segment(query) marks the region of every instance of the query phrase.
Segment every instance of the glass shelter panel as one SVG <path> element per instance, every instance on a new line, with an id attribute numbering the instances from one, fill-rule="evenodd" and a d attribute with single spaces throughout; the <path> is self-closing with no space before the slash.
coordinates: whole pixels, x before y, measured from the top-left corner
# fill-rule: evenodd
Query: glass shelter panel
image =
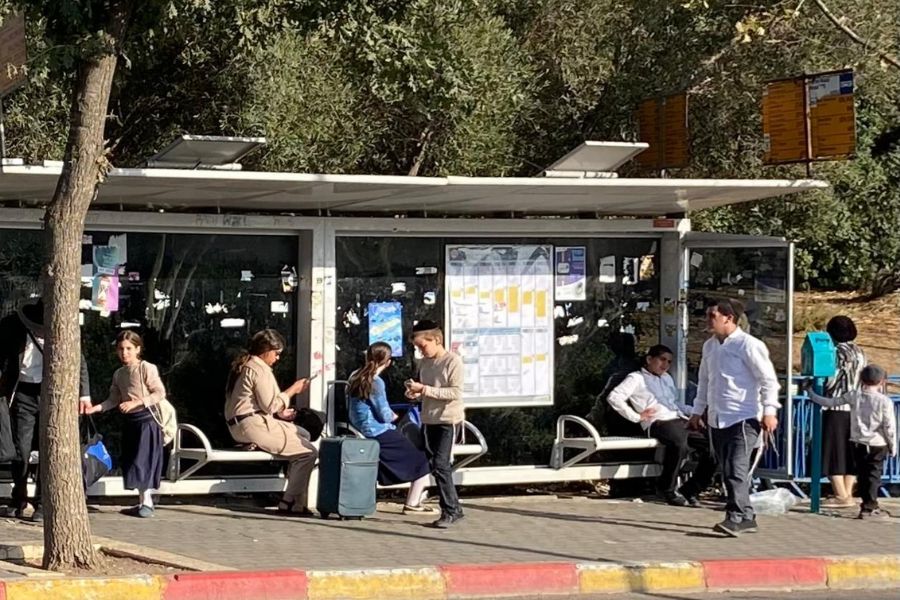
<path id="1" fill-rule="evenodd" d="M 255 331 L 268 327 L 278 330 L 288 342 L 275 372 L 284 385 L 294 379 L 296 363 L 296 322 L 298 237 L 290 235 L 225 235 L 87 231 L 82 244 L 82 283 L 80 313 L 83 349 L 88 363 L 94 402 L 106 399 L 113 372 L 119 366 L 114 347 L 115 336 L 123 329 L 132 329 L 143 335 L 146 359 L 158 365 L 169 397 L 177 409 L 179 420 L 199 426 L 217 448 L 233 445 L 223 419 L 224 389 L 229 364 Z M 30 230 L 0 230 L 0 309 L 4 317 L 39 296 L 38 277 L 40 266 L 42 232 Z M 120 416 L 110 413 L 101 415 L 97 422 L 115 458 L 118 454 Z M 257 472 L 260 465 L 243 466 L 244 471 Z"/>
<path id="2" fill-rule="evenodd" d="M 506 303 L 502 318 L 509 318 L 512 288 L 532 283 L 505 272 L 501 287 L 495 268 L 490 282 L 464 279 L 479 272 L 463 270 L 447 273 L 463 262 L 455 248 L 551 248 L 553 272 L 547 291 L 548 325 L 552 328 L 547 355 L 552 362 L 550 395 L 539 402 L 492 403 L 490 395 L 469 401 L 467 416 L 487 437 L 491 452 L 481 462 L 500 464 L 547 464 L 558 414 L 593 415 L 602 431 L 619 432 L 606 420 L 607 410 L 594 410 L 596 399 L 613 373 L 635 366 L 636 352 L 659 342 L 659 285 L 658 240 L 653 238 L 603 238 L 503 237 L 498 238 L 428 237 L 377 237 L 338 236 L 336 240 L 337 295 L 336 300 L 336 378 L 345 379 L 362 364 L 365 349 L 372 340 L 384 339 L 395 347 L 394 365 L 383 373 L 391 403 L 403 404 L 403 381 L 415 374 L 414 349 L 409 340 L 414 321 L 431 319 L 446 325 L 454 289 L 465 295 L 467 287 L 474 287 L 477 298 L 490 288 L 485 307 L 493 320 L 499 303 Z M 520 293 L 516 298 L 521 304 L 526 298 Z M 455 282 L 447 276 L 463 276 Z M 530 301 L 537 301 L 536 290 Z"/>
<path id="3" fill-rule="evenodd" d="M 746 314 L 741 326 L 744 330 L 765 342 L 776 370 L 784 378 L 788 373 L 790 340 L 789 335 L 790 310 L 789 299 L 789 248 L 785 246 L 760 248 L 692 247 L 688 250 L 689 270 L 687 360 L 689 380 L 695 382 L 700 362 L 702 345 L 709 337 L 705 314 L 707 305 L 722 299 L 733 299 L 743 303 Z"/>
<path id="4" fill-rule="evenodd" d="M 757 474 L 769 477 L 790 477 L 794 471 L 793 458 L 798 452 L 802 455 L 802 440 L 795 437 L 798 425 L 791 395 L 793 307 L 792 246 L 785 242 L 767 245 L 757 239 L 741 236 L 722 236 L 735 238 L 718 244 L 688 243 L 685 257 L 689 285 L 687 302 L 688 326 L 686 341 L 686 398 L 690 402 L 695 391 L 703 344 L 709 337 L 705 313 L 708 305 L 722 299 L 733 299 L 743 303 L 746 313 L 740 324 L 744 330 L 765 342 L 781 384 L 780 400 L 782 404 L 774 445 L 768 446 L 761 459 Z M 793 447 L 799 441 L 801 449 Z"/>

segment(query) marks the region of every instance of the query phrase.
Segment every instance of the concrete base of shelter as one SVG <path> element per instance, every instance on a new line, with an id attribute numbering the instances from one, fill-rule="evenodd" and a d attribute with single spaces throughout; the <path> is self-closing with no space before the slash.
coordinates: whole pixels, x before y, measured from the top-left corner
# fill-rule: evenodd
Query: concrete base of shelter
<path id="1" fill-rule="evenodd" d="M 247 598 L 265 598 L 269 600 L 372 600 L 383 599 L 438 600 L 533 596 L 590 597 L 606 593 L 643 592 L 687 592 L 749 590 L 900 588 L 900 555 L 718 560 L 672 563 L 616 564 L 557 562 L 489 564 L 459 564 L 414 568 L 337 570 L 218 571 L 157 576 L 137 575 L 126 577 L 21 577 L 0 581 L 0 600 L 29 600 L 38 598 L 110 600 L 124 598 L 144 600 L 241 600 Z"/>

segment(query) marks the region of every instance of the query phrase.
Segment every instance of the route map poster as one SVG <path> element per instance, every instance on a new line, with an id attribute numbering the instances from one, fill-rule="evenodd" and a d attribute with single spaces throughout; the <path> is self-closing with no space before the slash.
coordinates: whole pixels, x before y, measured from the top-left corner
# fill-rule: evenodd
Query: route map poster
<path id="1" fill-rule="evenodd" d="M 461 356 L 465 366 L 464 399 L 470 406 L 531 406 L 552 404 L 553 374 L 553 339 L 554 251 L 551 245 L 498 245 L 453 245 L 446 248 L 446 287 L 448 319 L 448 348 Z"/>

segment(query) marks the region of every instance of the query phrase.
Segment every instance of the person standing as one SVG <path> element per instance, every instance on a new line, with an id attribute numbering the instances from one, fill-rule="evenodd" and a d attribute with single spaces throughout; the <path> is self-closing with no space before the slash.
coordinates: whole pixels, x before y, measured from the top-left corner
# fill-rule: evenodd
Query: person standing
<path id="1" fill-rule="evenodd" d="M 861 501 L 859 519 L 882 518 L 890 516 L 879 508 L 878 492 L 882 484 L 884 463 L 888 456 L 896 456 L 898 451 L 897 424 L 892 400 L 882 393 L 886 375 L 885 370 L 873 363 L 863 368 L 861 375 L 861 389 L 849 391 L 837 397 L 823 397 L 809 389 L 810 400 L 826 407 L 846 405 L 850 407 L 851 426 L 850 439 L 853 445 L 855 467 L 859 482 Z M 807 379 L 805 386 L 810 388 L 812 381 Z"/>
<path id="2" fill-rule="evenodd" d="M 831 480 L 834 497 L 823 502 L 823 507 L 838 508 L 854 506 L 853 489 L 856 481 L 853 448 L 850 441 L 851 427 L 850 407 L 845 404 L 823 408 L 822 416 L 822 473 Z M 826 397 L 837 398 L 860 388 L 860 374 L 866 364 L 865 352 L 854 342 L 857 336 L 857 329 L 851 317 L 839 315 L 828 320 L 826 329 L 836 347 L 836 374 L 826 380 L 824 390 Z"/>
<path id="3" fill-rule="evenodd" d="M 144 345 L 141 336 L 134 331 L 126 330 L 119 333 L 116 340 L 117 355 L 123 366 L 116 370 L 113 376 L 108 398 L 103 402 L 83 411 L 86 415 L 117 408 L 125 417 L 125 426 L 122 432 L 121 465 L 125 489 L 138 490 L 139 504 L 125 512 L 130 515 L 148 519 L 156 514 L 152 494 L 160 487 L 162 470 L 164 445 L 162 427 L 152 412 L 167 395 L 156 365 L 142 359 Z"/>
<path id="4" fill-rule="evenodd" d="M 287 486 L 278 507 L 280 513 L 295 516 L 313 516 L 308 507 L 308 492 L 309 480 L 318 456 L 317 449 L 293 422 L 295 411 L 291 406 L 291 398 L 308 388 L 309 379 L 299 379 L 284 391 L 280 389 L 272 369 L 286 346 L 284 338 L 274 329 L 266 329 L 258 332 L 251 338 L 248 351 L 242 353 L 232 364 L 227 383 L 224 414 L 229 431 L 236 442 L 254 444 L 260 449 L 288 461 Z"/>
<path id="5" fill-rule="evenodd" d="M 727 493 L 726 518 L 713 529 L 732 537 L 758 530 L 754 510 L 750 502 L 751 471 L 750 466 L 751 455 L 759 440 L 761 431 L 774 432 L 778 424 L 777 420 L 779 383 L 766 346 L 762 341 L 744 332 L 738 325 L 743 313 L 743 306 L 735 300 L 721 300 L 707 309 L 707 323 L 712 336 L 703 344 L 697 391 L 689 426 L 693 429 L 701 429 L 705 412 L 717 459 L 722 471 Z"/>
<path id="6" fill-rule="evenodd" d="M 687 429 L 687 415 L 691 413 L 691 408 L 680 403 L 674 381 L 668 372 L 673 360 L 673 352 L 666 345 L 655 345 L 648 350 L 643 368 L 631 373 L 609 393 L 607 400 L 614 410 L 630 422 L 639 423 L 648 436 L 660 441 L 665 447 L 662 472 L 657 480 L 657 491 L 661 498 L 670 505 L 700 507 L 699 494 L 708 487 L 715 473 L 715 463 L 710 453 L 708 437 L 701 433 Z M 680 469 L 692 449 L 699 455 L 691 478 L 680 490 L 676 489 Z"/>
<path id="7" fill-rule="evenodd" d="M 432 524 L 435 528 L 447 529 L 464 517 L 452 476 L 452 447 L 458 431 L 464 420 L 464 405 L 462 396 L 464 377 L 464 367 L 461 357 L 444 349 L 443 333 L 436 322 L 422 319 L 413 328 L 413 343 L 421 354 L 417 380 L 406 381 L 406 396 L 411 399 L 419 399 L 422 403 L 422 418 L 427 453 L 431 463 L 432 472 L 438 488 L 441 517 Z"/>
<path id="8" fill-rule="evenodd" d="M 10 403 L 10 419 L 17 456 L 11 465 L 13 483 L 11 508 L 15 517 L 24 518 L 29 499 L 27 489 L 28 476 L 33 471 L 29 461 L 32 450 L 37 448 L 39 437 L 40 405 L 43 371 L 43 350 L 45 334 L 43 301 L 39 299 L 0 320 L 0 400 Z M 81 357 L 79 387 L 79 414 L 91 406 L 90 387 L 87 364 L 82 353 Z M 41 489 L 39 468 L 34 468 L 36 494 L 31 500 L 34 510 L 30 518 L 34 522 L 42 522 Z"/>

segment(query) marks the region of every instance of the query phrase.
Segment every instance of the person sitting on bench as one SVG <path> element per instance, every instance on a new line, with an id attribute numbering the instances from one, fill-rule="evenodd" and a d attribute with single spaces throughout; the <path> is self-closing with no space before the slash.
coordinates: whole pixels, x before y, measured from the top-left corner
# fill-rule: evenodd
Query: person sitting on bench
<path id="1" fill-rule="evenodd" d="M 308 508 L 308 483 L 317 458 L 317 450 L 300 429 L 292 423 L 296 413 L 290 405 L 291 397 L 307 389 L 309 379 L 299 379 L 284 391 L 280 389 L 271 367 L 278 361 L 285 346 L 284 338 L 275 330 L 265 329 L 255 334 L 250 341 L 249 351 L 241 354 L 232 365 L 226 388 L 225 417 L 231 435 L 238 443 L 253 444 L 261 450 L 289 461 L 286 489 L 278 506 L 279 512 L 295 516 L 309 516 L 313 514 Z"/>
<path id="2" fill-rule="evenodd" d="M 715 464 L 710 452 L 709 441 L 703 434 L 686 429 L 691 409 L 679 402 L 677 389 L 668 371 L 673 360 L 673 352 L 666 345 L 656 345 L 649 349 L 642 369 L 631 373 L 609 393 L 607 400 L 618 413 L 631 422 L 640 423 L 649 436 L 656 439 L 665 446 L 662 472 L 657 481 L 657 489 L 660 496 L 670 505 L 700 507 L 699 494 L 708 487 L 715 472 Z M 692 449 L 697 453 L 698 463 L 690 479 L 680 490 L 676 490 L 679 471 Z"/>

